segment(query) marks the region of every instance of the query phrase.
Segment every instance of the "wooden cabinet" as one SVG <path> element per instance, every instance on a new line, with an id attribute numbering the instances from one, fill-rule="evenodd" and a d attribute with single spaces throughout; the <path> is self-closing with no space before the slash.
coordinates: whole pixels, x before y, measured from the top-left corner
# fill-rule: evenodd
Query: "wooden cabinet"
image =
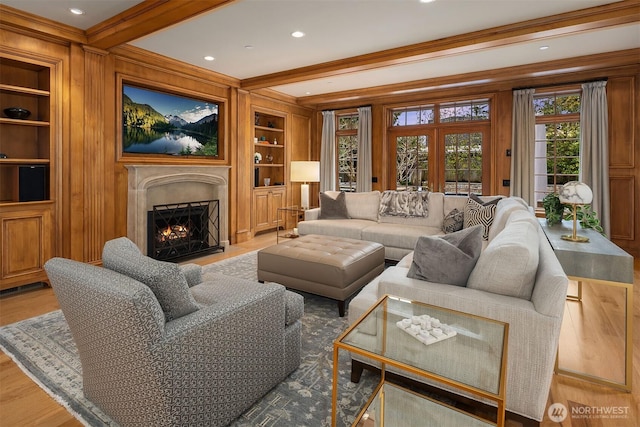
<path id="1" fill-rule="evenodd" d="M 0 289 L 6 289 L 26 284 L 47 280 L 44 270 L 44 263 L 53 256 L 52 225 L 52 210 L 50 204 L 34 205 L 29 209 L 21 206 L 4 206 L 0 213 L 0 251 L 2 262 L 0 269 Z"/>
<path id="2" fill-rule="evenodd" d="M 11 54 L 0 56 L 0 177 L 0 251 L 2 263 L 0 269 L 0 290 L 46 280 L 46 275 L 43 269 L 44 262 L 53 256 L 55 197 L 55 143 L 53 90 L 50 84 L 56 80 L 57 64 L 22 58 Z M 5 109 L 13 107 L 29 110 L 28 116 L 21 118 L 10 117 Z"/>
<path id="3" fill-rule="evenodd" d="M 287 149 L 286 144 L 286 116 L 270 111 L 253 109 L 254 125 L 253 153 L 254 168 L 252 218 L 254 233 L 277 227 L 277 208 L 285 206 L 286 194 Z"/>
<path id="4" fill-rule="evenodd" d="M 285 201 L 286 190 L 283 186 L 282 188 L 271 188 L 255 189 L 253 193 L 253 216 L 254 220 L 253 227 L 255 232 L 276 228 L 278 224 L 278 208 L 284 207 Z"/>

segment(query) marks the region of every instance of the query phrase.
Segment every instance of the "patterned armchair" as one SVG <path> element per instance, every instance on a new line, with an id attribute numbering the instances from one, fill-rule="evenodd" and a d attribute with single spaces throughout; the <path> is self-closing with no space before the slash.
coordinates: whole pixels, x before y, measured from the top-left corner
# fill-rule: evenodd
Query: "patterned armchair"
<path id="1" fill-rule="evenodd" d="M 125 238 L 106 243 L 103 254 L 104 268 L 61 258 L 52 258 L 44 266 L 77 346 L 83 370 L 83 389 L 85 396 L 121 425 L 156 426 L 222 426 L 230 423 L 296 368 L 300 362 L 302 297 L 277 284 L 263 284 L 216 274 L 204 274 L 202 283 L 188 286 L 183 269 L 174 264 L 157 261 L 133 252 Z M 192 277 L 196 277 L 198 269 L 192 266 Z"/>

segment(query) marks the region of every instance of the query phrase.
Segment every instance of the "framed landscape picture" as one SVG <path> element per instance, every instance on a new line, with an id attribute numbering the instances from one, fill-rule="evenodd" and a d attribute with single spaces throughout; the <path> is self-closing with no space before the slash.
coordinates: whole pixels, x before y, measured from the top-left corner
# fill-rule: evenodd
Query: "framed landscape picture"
<path id="1" fill-rule="evenodd" d="M 220 103 L 178 95 L 122 82 L 122 154 L 169 155 L 175 156 L 186 155 L 198 155 L 218 158 L 220 154 L 219 138 L 219 117 Z"/>

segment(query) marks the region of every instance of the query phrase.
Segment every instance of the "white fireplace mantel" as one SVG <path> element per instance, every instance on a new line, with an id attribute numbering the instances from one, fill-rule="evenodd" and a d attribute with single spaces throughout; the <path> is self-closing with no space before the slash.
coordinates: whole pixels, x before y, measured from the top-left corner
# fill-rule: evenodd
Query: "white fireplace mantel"
<path id="1" fill-rule="evenodd" d="M 162 165 L 126 165 L 128 172 L 128 198 L 127 221 L 127 235 L 140 249 L 143 253 L 147 254 L 147 213 L 156 205 L 208 200 L 219 200 L 220 245 L 225 248 L 229 245 L 228 234 L 228 186 L 229 166 L 184 166 Z"/>

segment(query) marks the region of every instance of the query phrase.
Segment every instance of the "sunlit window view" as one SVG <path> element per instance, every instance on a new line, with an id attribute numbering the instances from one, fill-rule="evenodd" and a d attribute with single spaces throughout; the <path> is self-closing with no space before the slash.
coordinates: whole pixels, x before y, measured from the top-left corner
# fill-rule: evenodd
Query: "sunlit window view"
<path id="1" fill-rule="evenodd" d="M 338 124 L 336 133 L 338 165 L 339 191 L 356 192 L 356 177 L 358 158 L 358 140 L 357 136 L 358 124 L 358 115 L 357 114 L 342 115 L 338 116 Z"/>
<path id="2" fill-rule="evenodd" d="M 534 186 L 536 201 L 540 208 L 542 204 L 542 200 L 546 194 L 558 191 L 558 187 L 569 181 L 578 180 L 580 167 L 580 102 L 581 98 L 579 90 L 570 92 L 552 93 L 545 93 L 534 96 L 534 106 L 536 115 L 535 138 L 535 156 L 534 165 L 535 181 Z"/>
<path id="3" fill-rule="evenodd" d="M 395 146 L 395 153 L 396 190 L 423 190 L 440 191 L 450 194 L 482 194 L 483 162 L 483 143 L 488 139 L 490 118 L 490 104 L 488 99 L 479 99 L 397 108 L 391 111 L 391 139 Z"/>

